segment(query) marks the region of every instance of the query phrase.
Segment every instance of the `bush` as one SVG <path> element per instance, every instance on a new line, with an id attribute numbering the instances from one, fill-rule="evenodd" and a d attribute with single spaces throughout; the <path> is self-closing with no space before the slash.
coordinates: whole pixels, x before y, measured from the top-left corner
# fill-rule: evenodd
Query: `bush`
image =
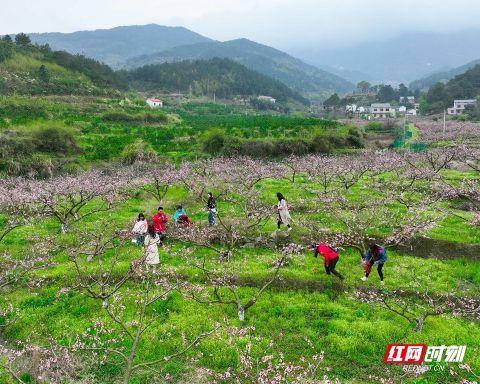
<path id="1" fill-rule="evenodd" d="M 244 142 L 242 146 L 242 154 L 247 156 L 260 158 L 265 157 L 271 157 L 274 152 L 274 145 L 271 141 L 265 140 L 250 140 Z"/>
<path id="2" fill-rule="evenodd" d="M 44 152 L 57 153 L 63 154 L 76 153 L 80 152 L 74 135 L 71 130 L 64 127 L 57 126 L 51 126 L 49 127 L 42 127 L 33 132 L 32 137 L 37 151 Z"/>
<path id="3" fill-rule="evenodd" d="M 139 139 L 134 142 L 124 147 L 120 156 L 121 162 L 126 165 L 131 165 L 135 163 L 145 163 L 154 162 L 158 161 L 158 157 L 157 152 L 153 149 L 151 145 L 140 139 Z"/>
<path id="4" fill-rule="evenodd" d="M 323 135 L 317 135 L 313 138 L 312 142 L 312 146 L 313 152 L 318 153 L 331 153 L 332 151 L 332 145 L 328 138 Z"/>
<path id="5" fill-rule="evenodd" d="M 202 149 L 205 152 L 213 155 L 218 154 L 223 150 L 225 142 L 225 138 L 223 130 L 218 129 L 213 129 L 205 133 L 201 139 Z"/>
<path id="6" fill-rule="evenodd" d="M 142 118 L 145 123 L 164 123 L 168 122 L 168 117 L 166 114 L 162 113 L 145 113 Z"/>
<path id="7" fill-rule="evenodd" d="M 223 153 L 228 156 L 232 156 L 232 157 L 241 155 L 242 153 L 242 149 L 243 141 L 239 138 L 235 136 L 230 136 L 226 138 L 225 137 L 223 148 Z"/>
<path id="8" fill-rule="evenodd" d="M 116 111 L 114 112 L 107 112 L 102 115 L 102 119 L 105 121 L 110 122 L 135 122 L 136 120 L 134 116 L 124 112 L 120 112 Z"/>

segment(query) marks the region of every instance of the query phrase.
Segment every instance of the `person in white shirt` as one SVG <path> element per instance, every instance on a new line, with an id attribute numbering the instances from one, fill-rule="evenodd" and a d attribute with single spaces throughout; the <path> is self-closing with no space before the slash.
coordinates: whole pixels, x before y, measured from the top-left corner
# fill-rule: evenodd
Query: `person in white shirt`
<path id="1" fill-rule="evenodd" d="M 134 234 L 134 239 L 136 243 L 139 247 L 143 245 L 145 236 L 148 230 L 148 226 L 147 221 L 143 213 L 139 213 L 137 220 L 132 230 L 133 236 Z"/>
<path id="2" fill-rule="evenodd" d="M 278 201 L 277 208 L 279 216 L 278 218 L 277 225 L 278 230 L 282 224 L 286 225 L 288 229 L 286 230 L 290 231 L 292 229 L 290 224 L 291 220 L 291 217 L 289 213 L 289 210 L 287 202 L 282 193 L 278 192 L 277 195 Z"/>

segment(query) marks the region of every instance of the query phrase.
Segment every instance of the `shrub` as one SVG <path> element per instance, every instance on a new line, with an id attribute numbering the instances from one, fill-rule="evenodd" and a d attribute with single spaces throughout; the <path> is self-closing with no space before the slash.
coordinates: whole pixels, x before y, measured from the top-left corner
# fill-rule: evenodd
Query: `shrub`
<path id="1" fill-rule="evenodd" d="M 168 122 L 168 117 L 166 114 L 162 113 L 145 113 L 143 116 L 143 121 L 146 123 L 164 123 Z"/>
<path id="2" fill-rule="evenodd" d="M 102 115 L 102 119 L 105 121 L 110 122 L 135 122 L 136 120 L 135 116 L 131 115 L 127 113 L 123 112 L 113 111 L 115 112 L 107 112 Z"/>
<path id="3" fill-rule="evenodd" d="M 214 129 L 206 132 L 201 139 L 202 149 L 205 152 L 213 155 L 219 153 L 223 150 L 225 142 L 225 136 L 223 131 L 219 129 Z"/>
<path id="4" fill-rule="evenodd" d="M 145 163 L 154 162 L 158 161 L 158 156 L 156 152 L 150 144 L 140 139 L 124 147 L 120 156 L 121 162 L 126 165 L 131 165 L 135 163 Z"/>
<path id="5" fill-rule="evenodd" d="M 372 121 L 365 126 L 365 131 L 368 132 L 381 132 L 384 130 L 384 126 L 381 122 L 373 121 Z"/>
<path id="6" fill-rule="evenodd" d="M 250 140 L 244 142 L 242 146 L 242 155 L 259 158 L 264 157 L 271 157 L 274 152 L 274 145 L 271 141 L 265 140 Z"/>
<path id="7" fill-rule="evenodd" d="M 229 136 L 224 139 L 223 153 L 228 156 L 232 156 L 232 157 L 240 155 L 242 152 L 242 147 L 243 143 L 242 139 L 239 138 L 235 136 Z"/>
<path id="8" fill-rule="evenodd" d="M 332 145 L 330 141 L 323 135 L 316 135 L 312 140 L 312 146 L 313 152 L 318 153 L 331 153 L 332 151 Z"/>
<path id="9" fill-rule="evenodd" d="M 78 152 L 79 150 L 75 137 L 71 130 L 64 127 L 56 126 L 51 126 L 49 127 L 41 127 L 34 131 L 33 131 L 32 135 L 35 146 L 38 151 L 43 152 L 66 154 Z"/>

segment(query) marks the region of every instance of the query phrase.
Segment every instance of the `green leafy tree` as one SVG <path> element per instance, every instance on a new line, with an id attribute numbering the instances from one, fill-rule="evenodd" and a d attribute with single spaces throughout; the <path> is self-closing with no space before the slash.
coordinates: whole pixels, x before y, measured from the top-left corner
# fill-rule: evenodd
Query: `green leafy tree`
<path id="1" fill-rule="evenodd" d="M 30 40 L 29 36 L 24 33 L 20 33 L 15 36 L 15 44 L 20 47 L 24 48 L 31 44 L 31 40 Z"/>
<path id="2" fill-rule="evenodd" d="M 0 41 L 0 63 L 8 59 L 12 56 L 13 52 L 13 49 L 10 43 L 3 41 Z"/>
<path id="3" fill-rule="evenodd" d="M 362 93 L 367 93 L 371 88 L 371 84 L 369 82 L 365 81 L 360 81 L 357 85 L 357 89 Z"/>
<path id="4" fill-rule="evenodd" d="M 378 101 L 383 102 L 389 102 L 393 101 L 397 99 L 397 95 L 395 91 L 391 85 L 382 85 L 379 90 L 377 97 Z"/>
<path id="5" fill-rule="evenodd" d="M 332 94 L 326 101 L 325 99 L 324 106 L 327 107 L 339 107 L 341 104 L 341 100 L 337 93 Z"/>
<path id="6" fill-rule="evenodd" d="M 409 96 L 409 90 L 402 82 L 399 86 L 398 91 L 398 95 L 401 97 L 405 97 Z"/>

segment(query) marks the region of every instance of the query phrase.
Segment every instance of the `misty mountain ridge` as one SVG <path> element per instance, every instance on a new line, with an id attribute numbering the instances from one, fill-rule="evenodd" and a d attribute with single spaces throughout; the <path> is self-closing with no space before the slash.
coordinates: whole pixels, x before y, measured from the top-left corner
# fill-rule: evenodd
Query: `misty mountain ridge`
<path id="1" fill-rule="evenodd" d="M 374 82 L 407 83 L 447 68 L 458 67 L 478 58 L 480 54 L 480 30 L 475 29 L 447 33 L 415 32 L 384 40 L 366 42 L 347 47 L 332 49 L 293 48 L 289 50 L 296 56 L 314 65 L 332 67 L 339 71 L 361 72 L 368 76 L 367 80 Z M 349 77 L 350 81 L 356 82 L 365 79 L 360 77 Z"/>
<path id="2" fill-rule="evenodd" d="M 55 50 L 64 50 L 71 53 L 79 53 L 103 62 L 116 69 L 126 60 L 132 57 L 168 49 L 176 46 L 204 42 L 208 42 L 213 40 L 182 27 L 171 27 L 154 24 L 147 25 L 122 26 L 109 29 L 100 29 L 89 31 L 79 31 L 71 33 L 61 33 L 57 32 L 47 33 L 29 33 L 32 42 L 39 44 L 48 44 Z"/>
<path id="3" fill-rule="evenodd" d="M 479 64 L 480 64 L 480 59 L 477 59 L 466 64 L 455 68 L 445 69 L 447 70 L 432 73 L 432 74 L 421 79 L 416 80 L 410 83 L 409 87 L 412 89 L 416 89 L 425 90 L 429 88 L 439 82 L 445 83 L 450 80 L 457 76 L 462 74 Z"/>

